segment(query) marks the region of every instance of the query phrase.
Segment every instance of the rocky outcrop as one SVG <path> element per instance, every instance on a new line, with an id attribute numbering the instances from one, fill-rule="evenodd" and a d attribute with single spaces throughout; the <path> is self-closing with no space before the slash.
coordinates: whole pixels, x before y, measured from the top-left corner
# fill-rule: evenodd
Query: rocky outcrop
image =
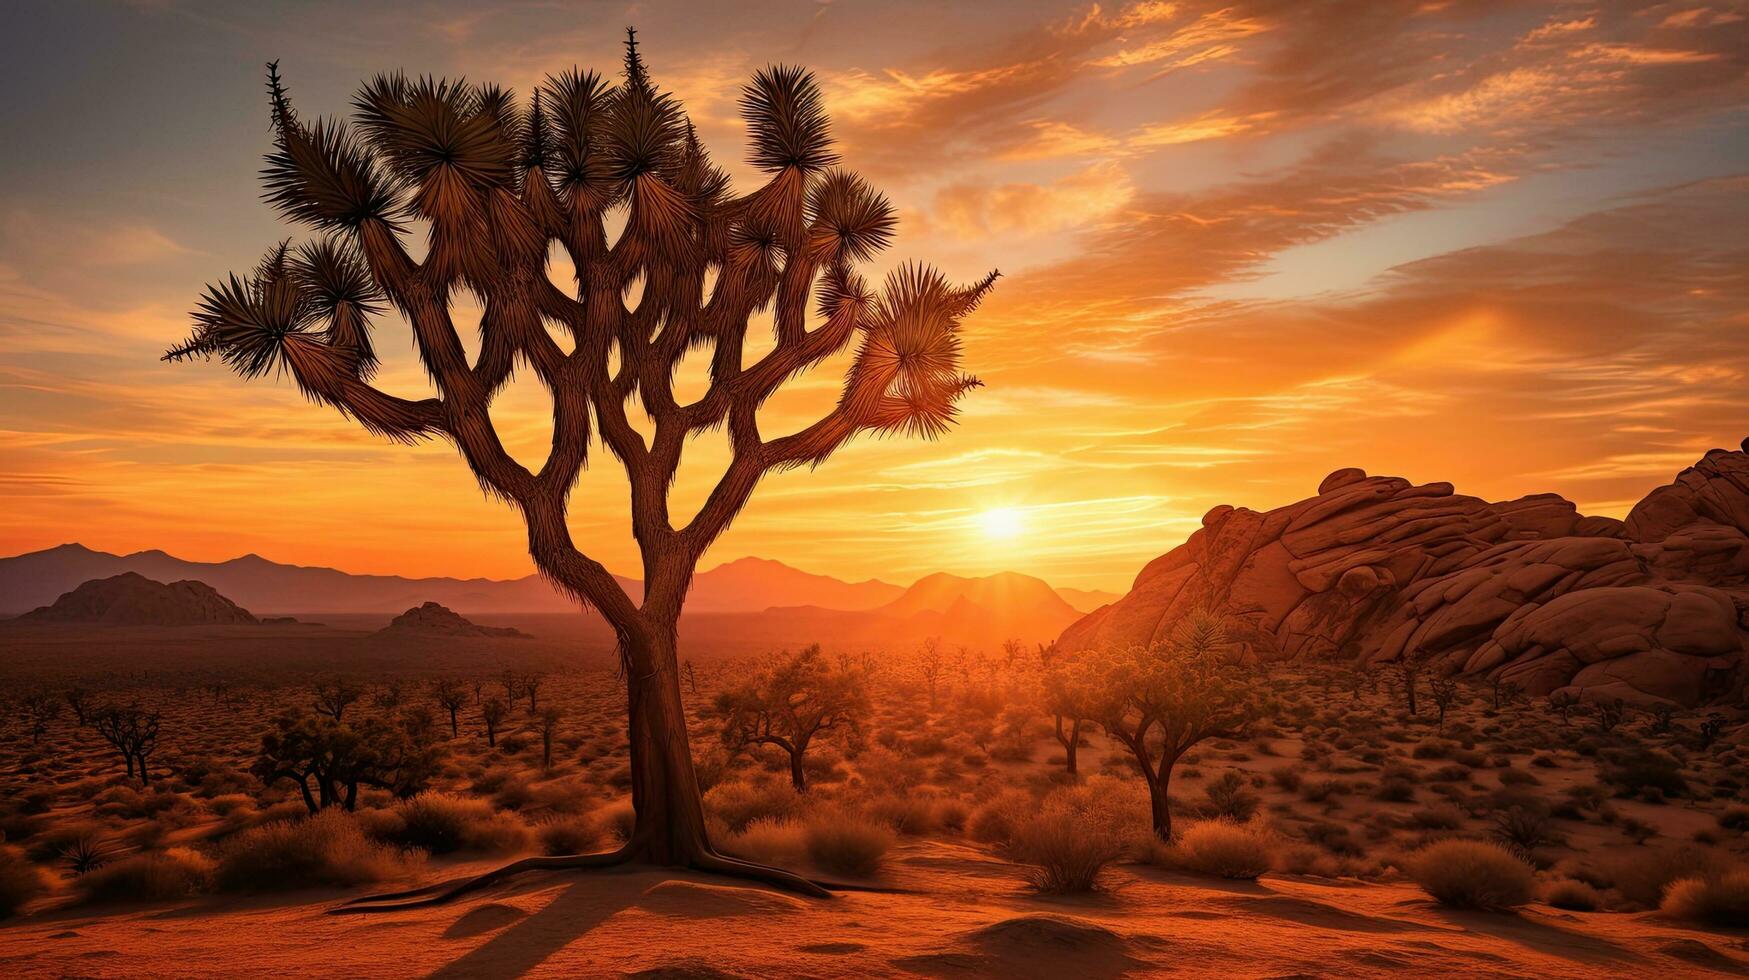
<path id="1" fill-rule="evenodd" d="M 527 637 L 527 634 L 513 628 L 484 626 L 476 624 L 438 603 L 429 601 L 394 618 L 388 626 L 377 632 L 378 636 L 410 635 L 464 637 Z"/>
<path id="2" fill-rule="evenodd" d="M 1455 493 L 1448 483 L 1416 485 L 1397 477 L 1371 477 L 1357 469 L 1338 470 L 1322 481 L 1317 496 L 1264 513 L 1222 505 L 1211 510 L 1190 539 L 1144 568 L 1127 597 L 1071 625 L 1058 641 L 1064 651 L 1165 638 L 1187 611 L 1202 604 L 1226 609 L 1233 617 L 1236 638 L 1248 654 L 1264 660 L 1337 659 L 1371 664 L 1416 655 L 1445 670 L 1506 678 L 1539 695 L 1565 689 L 1584 697 L 1692 705 L 1739 692 L 1749 629 L 1749 454 L 1715 449 L 1669 484 L 1650 493 L 1624 520 L 1580 515 L 1570 502 L 1548 493 L 1497 503 Z"/>
<path id="3" fill-rule="evenodd" d="M 205 584 L 197 581 L 180 581 L 164 584 L 130 572 L 108 578 L 91 580 L 62 595 L 52 604 L 38 608 L 19 617 L 20 621 L 123 625 L 168 626 L 255 624 L 257 618 Z"/>

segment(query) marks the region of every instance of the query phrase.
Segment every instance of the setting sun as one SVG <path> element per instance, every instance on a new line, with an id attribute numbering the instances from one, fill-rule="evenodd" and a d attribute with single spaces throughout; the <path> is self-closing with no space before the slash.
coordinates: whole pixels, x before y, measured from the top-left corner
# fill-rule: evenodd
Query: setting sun
<path id="1" fill-rule="evenodd" d="M 988 510 L 979 515 L 978 522 L 985 535 L 991 538 L 1006 540 L 1018 537 L 1024 529 L 1024 523 L 1020 510 L 1005 507 Z"/>

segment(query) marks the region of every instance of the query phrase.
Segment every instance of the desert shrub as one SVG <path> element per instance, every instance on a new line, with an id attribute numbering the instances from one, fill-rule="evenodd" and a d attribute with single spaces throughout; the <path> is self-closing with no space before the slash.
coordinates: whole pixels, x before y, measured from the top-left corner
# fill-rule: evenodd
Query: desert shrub
<path id="1" fill-rule="evenodd" d="M 1603 769 L 1602 776 L 1605 782 L 1613 786 L 1619 796 L 1635 796 L 1654 801 L 1687 795 L 1688 791 L 1687 781 L 1681 775 L 1679 763 L 1666 753 L 1647 749 L 1637 749 L 1619 755 Z"/>
<path id="2" fill-rule="evenodd" d="M 1096 826 L 1089 826 L 1086 820 L 1064 805 L 1047 803 L 1035 814 L 1022 820 L 1013 827 L 1008 851 L 1014 859 L 1028 866 L 1027 878 L 1036 889 L 1048 893 L 1080 893 L 1095 889 L 1102 871 L 1122 855 L 1123 848 L 1119 839 Z"/>
<path id="3" fill-rule="evenodd" d="M 228 841 L 219 852 L 216 885 L 224 891 L 266 891 L 321 886 L 346 886 L 382 881 L 407 875 L 417 866 L 414 858 L 397 849 L 370 839 L 353 815 L 332 808 L 303 819 L 270 823 L 247 830 Z"/>
<path id="4" fill-rule="evenodd" d="M 1571 879 L 1561 879 L 1551 884 L 1545 892 L 1545 901 L 1552 907 L 1570 911 L 1593 912 L 1603 908 L 1605 903 L 1602 895 L 1591 885 L 1582 881 Z"/>
<path id="5" fill-rule="evenodd" d="M 788 782 L 770 781 L 758 784 L 740 780 L 721 782 L 704 795 L 705 809 L 723 820 L 732 830 L 739 832 L 755 820 L 788 817 L 800 807 L 800 797 Z"/>
<path id="6" fill-rule="evenodd" d="M 1235 822 L 1248 821 L 1255 813 L 1260 803 L 1258 795 L 1249 789 L 1240 773 L 1234 770 L 1229 770 L 1219 778 L 1211 782 L 1205 790 L 1209 803 L 1215 814 Z"/>
<path id="7" fill-rule="evenodd" d="M 1670 883 L 1714 870 L 1718 862 L 1712 850 L 1687 844 L 1672 847 L 1636 849 L 1603 856 L 1595 864 L 1593 870 L 1599 882 L 1613 888 L 1632 904 L 1642 908 L 1658 908 Z"/>
<path id="8" fill-rule="evenodd" d="M 1351 857 L 1359 857 L 1363 852 L 1362 846 L 1355 841 L 1348 826 L 1329 822 L 1309 822 L 1302 827 L 1301 831 L 1307 841 L 1322 847 L 1333 854 Z"/>
<path id="9" fill-rule="evenodd" d="M 1220 820 L 1193 824 L 1185 830 L 1172 851 L 1174 862 L 1187 870 L 1210 876 L 1233 879 L 1254 879 L 1271 869 L 1280 846 L 1279 840 L 1271 830 L 1259 823 L 1238 824 Z"/>
<path id="10" fill-rule="evenodd" d="M 1724 829 L 1741 832 L 1749 829 L 1749 806 L 1735 804 L 1726 807 L 1716 818 L 1717 825 Z"/>
<path id="11" fill-rule="evenodd" d="M 609 804 L 595 811 L 593 815 L 601 826 L 609 830 L 621 841 L 630 840 L 635 830 L 636 814 L 632 801 L 628 797 Z M 707 820 L 719 819 L 707 811 Z"/>
<path id="12" fill-rule="evenodd" d="M 1535 775 L 1523 770 L 1508 768 L 1498 772 L 1497 777 L 1503 786 L 1534 786 L 1541 784 Z"/>
<path id="13" fill-rule="evenodd" d="M 46 874 L 28 859 L 24 852 L 15 846 L 0 844 L 0 919 L 9 917 L 20 911 L 25 905 L 48 891 L 48 880 Z"/>
<path id="14" fill-rule="evenodd" d="M 821 812 L 808 822 L 804 832 L 804 844 L 809 860 L 825 872 L 852 877 L 868 877 L 878 872 L 894 842 L 894 833 L 881 823 L 851 814 Z"/>
<path id="15" fill-rule="evenodd" d="M 1381 779 L 1373 794 L 1374 798 L 1387 802 L 1409 802 L 1415 799 L 1415 783 L 1400 775 L 1390 775 Z"/>
<path id="16" fill-rule="evenodd" d="M 529 846 L 528 828 L 514 816 L 496 811 L 485 801 L 435 792 L 426 792 L 397 804 L 393 811 L 404 823 L 399 833 L 389 838 L 391 842 L 439 854 L 461 851 L 503 852 L 519 850 Z"/>
<path id="17" fill-rule="evenodd" d="M 1493 833 L 1496 839 L 1523 856 L 1528 856 L 1537 848 L 1562 843 L 1563 838 L 1555 829 L 1547 812 L 1533 808 L 1527 809 L 1517 805 L 1493 813 Z"/>
<path id="18" fill-rule="evenodd" d="M 1749 868 L 1737 868 L 1676 880 L 1667 887 L 1659 909 L 1666 915 L 1680 920 L 1718 927 L 1731 928 L 1749 927 Z"/>
<path id="19" fill-rule="evenodd" d="M 102 866 L 79 878 L 78 889 L 81 901 L 87 903 L 167 901 L 183 898 L 208 890 L 214 877 L 215 865 L 211 859 L 191 849 L 177 847 L 161 852 L 136 854 Z"/>
<path id="20" fill-rule="evenodd" d="M 963 800 L 956 797 L 941 799 L 934 804 L 933 822 L 944 831 L 957 833 L 965 829 L 971 813 L 970 809 Z"/>
<path id="21" fill-rule="evenodd" d="M 1463 812 L 1457 807 L 1448 803 L 1441 803 L 1415 811 L 1410 818 L 1415 827 L 1426 830 L 1453 830 L 1461 826 L 1464 818 Z"/>
<path id="22" fill-rule="evenodd" d="M 734 855 L 763 863 L 781 865 L 794 863 L 804 852 L 803 829 L 799 823 L 787 818 L 766 817 L 754 820 L 724 841 L 724 848 Z"/>
<path id="23" fill-rule="evenodd" d="M 543 853 L 550 855 L 589 853 L 600 848 L 603 831 L 601 824 L 591 815 L 570 815 L 550 819 L 537 826 L 536 832 Z"/>
<path id="24" fill-rule="evenodd" d="M 1534 875 L 1531 868 L 1517 857 L 1493 844 L 1467 840 L 1447 840 L 1432 844 L 1411 856 L 1405 867 L 1412 879 L 1441 904 L 1453 907 L 1489 910 L 1508 909 L 1530 901 L 1533 894 Z"/>
<path id="25" fill-rule="evenodd" d="M 861 808 L 862 812 L 871 818 L 887 825 L 900 834 L 911 836 L 928 834 L 935 829 L 935 809 L 932 799 L 909 795 L 894 795 L 879 796 L 866 801 Z"/>
<path id="26" fill-rule="evenodd" d="M 986 844 L 1007 845 L 1011 839 L 1015 826 L 1036 808 L 1036 801 L 1032 795 L 1018 789 L 1004 789 L 972 811 L 967 828 L 973 839 Z"/>
<path id="27" fill-rule="evenodd" d="M 1302 781 L 1302 774 L 1297 767 L 1289 766 L 1283 766 L 1272 771 L 1270 777 L 1277 787 L 1288 792 L 1298 792 Z"/>

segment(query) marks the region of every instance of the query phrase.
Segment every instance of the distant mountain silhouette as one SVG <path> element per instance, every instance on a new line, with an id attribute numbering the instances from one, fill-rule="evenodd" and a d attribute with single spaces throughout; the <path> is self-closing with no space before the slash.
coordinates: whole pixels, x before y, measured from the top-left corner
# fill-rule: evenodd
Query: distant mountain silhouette
<path id="1" fill-rule="evenodd" d="M 891 602 L 872 610 L 853 612 L 811 607 L 782 607 L 770 609 L 763 618 L 770 630 L 874 644 L 896 641 L 910 642 L 933 636 L 948 642 L 987 646 L 1009 638 L 1030 642 L 1047 642 L 1083 615 L 1045 582 L 1033 577 L 1011 572 L 982 577 L 963 577 L 942 572 L 924 577 Z"/>
<path id="2" fill-rule="evenodd" d="M 0 613 L 17 613 L 49 602 L 84 581 L 131 571 L 159 581 L 192 579 L 204 582 L 248 607 L 262 613 L 397 613 L 429 601 L 474 615 L 543 612 L 575 612 L 578 606 L 536 575 L 510 580 L 355 575 L 334 569 L 276 563 L 253 554 L 217 563 L 187 561 L 156 550 L 118 556 L 71 544 L 0 560 Z M 687 606 L 687 612 L 756 612 L 774 605 L 814 605 L 842 609 L 868 609 L 891 601 L 903 592 L 902 587 L 874 580 L 856 583 L 804 572 L 775 561 L 747 557 L 696 575 Z M 641 596 L 641 582 L 623 577 L 619 580 L 635 600 Z"/>
<path id="3" fill-rule="evenodd" d="M 1087 590 L 1064 587 L 1053 587 L 1058 594 L 1079 612 L 1088 613 L 1123 598 L 1121 594 L 1099 590 Z"/>
<path id="4" fill-rule="evenodd" d="M 524 637 L 530 635 L 514 628 L 482 626 L 474 623 L 436 602 L 426 602 L 399 615 L 375 635 L 467 636 Z"/>
<path id="5" fill-rule="evenodd" d="M 121 625 L 172 626 L 254 624 L 259 621 L 253 615 L 204 583 L 196 581 L 157 582 L 131 571 L 111 577 L 87 581 L 59 597 L 51 604 L 35 609 L 19 618 L 29 621 Z"/>

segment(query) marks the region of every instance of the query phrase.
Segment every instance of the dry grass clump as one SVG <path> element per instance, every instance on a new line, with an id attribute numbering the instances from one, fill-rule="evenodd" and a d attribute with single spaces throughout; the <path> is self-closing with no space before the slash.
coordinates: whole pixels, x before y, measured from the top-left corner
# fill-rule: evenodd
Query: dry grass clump
<path id="1" fill-rule="evenodd" d="M 354 816 L 334 808 L 301 820 L 270 823 L 245 831 L 229 841 L 219 853 L 216 883 L 221 890 L 249 892 L 323 886 L 349 886 L 405 877 L 417 867 L 416 859 L 395 848 L 370 839 Z"/>
<path id="2" fill-rule="evenodd" d="M 767 817 L 752 821 L 738 832 L 733 832 L 724 843 L 725 849 L 734 855 L 762 863 L 782 865 L 795 863 L 805 851 L 803 827 L 797 822 L 787 818 Z"/>
<path id="3" fill-rule="evenodd" d="M 1603 896 L 1592 886 L 1585 882 L 1571 879 L 1562 879 L 1551 884 L 1545 892 L 1544 900 L 1552 907 L 1570 911 L 1592 912 L 1600 910 L 1606 904 Z"/>
<path id="4" fill-rule="evenodd" d="M 973 810 L 966 824 L 967 830 L 973 839 L 982 843 L 1004 846 L 1010 842 L 1015 827 L 1036 809 L 1036 799 L 1030 794 L 1017 789 L 1003 789 Z"/>
<path id="5" fill-rule="evenodd" d="M 1421 888 L 1443 905 L 1459 908 L 1501 910 L 1524 904 L 1533 898 L 1534 875 L 1530 866 L 1501 847 L 1473 840 L 1447 840 L 1435 843 L 1411 856 L 1405 869 Z"/>
<path id="6" fill-rule="evenodd" d="M 176 847 L 160 852 L 133 855 L 97 868 L 77 879 L 80 901 L 87 903 L 168 901 L 183 898 L 206 891 L 212 885 L 216 864 L 205 855 L 188 848 Z"/>
<path id="7" fill-rule="evenodd" d="M 48 880 L 44 872 L 29 860 L 19 848 L 10 845 L 0 844 L 0 920 L 14 915 L 30 902 L 48 891 Z"/>
<path id="8" fill-rule="evenodd" d="M 1726 871 L 1684 878 L 1671 883 L 1666 890 L 1660 908 L 1663 914 L 1676 919 L 1711 926 L 1737 929 L 1749 926 L 1749 868 L 1735 868 Z"/>
<path id="9" fill-rule="evenodd" d="M 1136 788 L 1109 777 L 1097 776 L 1080 785 L 1055 789 L 1012 826 L 1007 850 L 1010 857 L 1029 866 L 1028 878 L 1039 891 L 1050 893 L 1076 893 L 1094 890 L 1105 867 L 1129 853 L 1141 853 L 1152 843 L 1151 818 L 1146 799 L 1137 795 Z"/>
<path id="10" fill-rule="evenodd" d="M 1600 882 L 1614 888 L 1632 905 L 1646 909 L 1658 908 L 1669 885 L 1676 880 L 1705 874 L 1719 863 L 1711 849 L 1689 845 L 1664 848 L 1638 848 L 1602 857 L 1596 862 L 1595 873 Z"/>
<path id="11" fill-rule="evenodd" d="M 634 805 L 628 797 L 606 805 L 594 811 L 593 815 L 599 825 L 612 833 L 621 841 L 629 841 L 635 831 L 636 815 Z M 712 816 L 707 811 L 707 820 Z"/>
<path id="12" fill-rule="evenodd" d="M 1165 860 L 1188 871 L 1220 878 L 1254 880 L 1272 868 L 1280 848 L 1279 838 L 1267 826 L 1255 821 L 1243 824 L 1222 820 L 1211 820 L 1193 824 L 1184 831 L 1174 847 L 1166 849 Z"/>
<path id="13" fill-rule="evenodd" d="M 704 795 L 703 802 L 707 811 L 723 820 L 732 831 L 740 832 L 756 820 L 789 817 L 799 809 L 801 802 L 800 797 L 789 783 L 773 781 L 754 783 L 742 780 L 734 780 L 720 783 Z"/>
<path id="14" fill-rule="evenodd" d="M 807 856 L 814 865 L 831 874 L 853 877 L 869 877 L 878 872 L 895 841 L 895 834 L 888 826 L 873 819 L 843 812 L 819 812 L 807 824 L 802 836 Z"/>
<path id="15" fill-rule="evenodd" d="M 588 853 L 602 848 L 603 827 L 593 815 L 571 815 L 549 819 L 537 826 L 536 831 L 543 854 L 554 855 Z"/>
<path id="16" fill-rule="evenodd" d="M 464 850 L 497 853 L 521 850 L 529 845 L 529 829 L 514 816 L 497 811 L 486 801 L 437 792 L 427 792 L 397 804 L 393 811 L 403 824 L 399 831 L 383 838 L 391 842 L 440 854 Z"/>

